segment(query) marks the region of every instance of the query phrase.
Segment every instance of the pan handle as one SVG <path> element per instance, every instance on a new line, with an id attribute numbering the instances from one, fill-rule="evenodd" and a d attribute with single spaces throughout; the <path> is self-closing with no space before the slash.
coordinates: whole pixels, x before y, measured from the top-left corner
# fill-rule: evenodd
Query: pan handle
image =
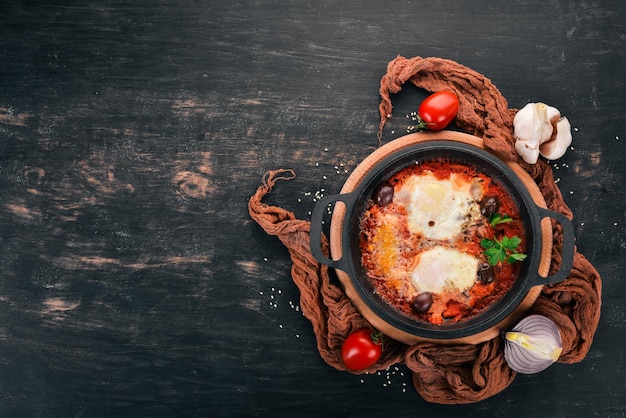
<path id="1" fill-rule="evenodd" d="M 536 282 L 532 285 L 542 285 L 559 283 L 569 276 L 573 263 L 575 248 L 575 241 L 574 230 L 572 221 L 562 214 L 537 206 L 540 216 L 539 221 L 543 220 L 545 218 L 552 218 L 557 220 L 562 227 L 563 233 L 562 248 L 561 252 L 562 260 L 559 270 L 552 275 L 546 277 L 536 274 Z M 536 266 L 538 267 L 539 260 Z"/>
<path id="2" fill-rule="evenodd" d="M 323 225 L 324 215 L 327 211 L 330 204 L 338 202 L 343 202 L 346 207 L 345 212 L 347 217 L 351 213 L 358 196 L 356 192 L 326 196 L 319 200 L 312 211 L 310 233 L 310 249 L 312 254 L 317 261 L 330 267 L 346 271 L 349 265 L 344 254 L 349 250 L 344 246 L 345 240 L 342 236 L 342 256 L 339 260 L 334 260 L 324 255 L 321 248 L 321 237 L 323 233 Z M 344 223 L 346 221 L 344 216 Z"/>

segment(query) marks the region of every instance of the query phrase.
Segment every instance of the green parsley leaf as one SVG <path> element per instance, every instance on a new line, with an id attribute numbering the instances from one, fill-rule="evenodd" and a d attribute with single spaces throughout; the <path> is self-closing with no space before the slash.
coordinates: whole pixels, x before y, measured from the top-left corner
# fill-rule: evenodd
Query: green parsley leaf
<path id="1" fill-rule="evenodd" d="M 514 263 L 515 262 L 524 260 L 527 256 L 524 254 L 516 252 L 521 242 L 521 238 L 517 236 L 510 237 L 506 236 L 503 236 L 500 242 L 495 236 L 494 239 L 482 238 L 480 244 L 483 249 L 484 247 L 484 253 L 487 258 L 490 265 L 494 266 L 502 262 Z"/>
<path id="2" fill-rule="evenodd" d="M 527 256 L 526 254 L 518 253 L 513 253 L 508 256 L 506 260 L 509 264 L 512 264 L 516 262 L 517 261 L 521 261 L 527 258 Z"/>
<path id="3" fill-rule="evenodd" d="M 480 245 L 484 248 L 487 249 L 492 248 L 497 245 L 497 242 L 486 238 L 484 238 L 480 241 Z"/>
<path id="4" fill-rule="evenodd" d="M 490 224 L 494 227 L 499 224 L 506 223 L 513 221 L 512 217 L 511 219 L 507 214 L 502 214 L 496 213 L 489 218 Z"/>
<path id="5" fill-rule="evenodd" d="M 521 243 L 521 238 L 517 237 L 519 236 L 514 236 L 509 238 L 505 236 L 502 241 L 503 246 L 507 249 L 511 251 L 513 251 L 517 249 Z M 506 239 L 506 244 L 505 242 Z"/>

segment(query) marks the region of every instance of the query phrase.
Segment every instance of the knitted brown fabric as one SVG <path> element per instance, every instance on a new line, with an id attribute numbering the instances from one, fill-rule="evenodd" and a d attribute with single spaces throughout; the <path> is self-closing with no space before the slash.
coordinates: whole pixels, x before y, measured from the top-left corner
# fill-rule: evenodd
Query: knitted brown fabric
<path id="1" fill-rule="evenodd" d="M 385 123 L 393 115 L 390 94 L 399 92 L 406 81 L 431 92 L 447 89 L 455 92 L 461 101 L 456 123 L 463 131 L 482 138 L 486 147 L 503 159 L 520 163 L 537 183 L 549 208 L 571 218 L 572 214 L 554 181 L 550 166 L 541 160 L 535 165 L 524 164 L 515 152 L 512 131 L 512 120 L 516 110 L 508 108 L 507 102 L 490 80 L 478 73 L 453 61 L 436 58 L 411 58 L 398 57 L 390 62 L 380 86 L 380 140 Z M 300 304 L 304 314 L 312 323 L 320 355 L 330 365 L 340 370 L 346 370 L 340 358 L 343 340 L 354 330 L 369 325 L 349 301 L 340 287 L 334 285 L 330 280 L 327 267 L 319 265 L 310 253 L 309 242 L 310 223 L 279 207 L 265 205 L 262 200 L 279 179 L 289 180 L 296 175 L 292 170 L 276 170 L 266 174 L 263 183 L 249 201 L 249 214 L 267 233 L 278 237 L 288 249 L 293 264 L 291 277 L 301 292 Z M 383 355 L 377 364 L 365 372 L 373 372 L 384 369 L 395 363 L 404 362 L 413 372 L 414 387 L 426 401 L 445 404 L 457 404 L 478 402 L 502 391 L 514 380 L 515 372 L 508 368 L 503 353 L 503 342 L 499 337 L 478 345 L 444 345 L 432 343 L 420 343 L 409 347 L 387 338 Z M 587 354 L 599 321 L 601 298 L 601 280 L 597 271 L 582 255 L 576 252 L 571 273 L 563 282 L 545 287 L 530 312 L 544 315 L 552 319 L 560 329 L 564 347 L 559 362 L 570 363 L 582 360 Z M 554 222 L 553 255 L 551 274 L 559 269 L 562 235 L 560 226 Z"/>
<path id="2" fill-rule="evenodd" d="M 370 327 L 369 323 L 358 313 L 341 288 L 331 283 L 327 267 L 318 263 L 310 252 L 309 230 L 311 222 L 295 219 L 294 214 L 278 207 L 267 205 L 261 202 L 263 197 L 270 192 L 276 181 L 292 179 L 296 174 L 291 170 L 277 170 L 266 173 L 263 183 L 249 201 L 249 211 L 251 216 L 268 234 L 277 236 L 288 249 L 292 262 L 292 278 L 300 292 L 300 306 L 305 317 L 311 321 L 316 338 L 318 351 L 327 363 L 341 370 L 346 370 L 341 359 L 341 349 L 344 339 L 353 331 L 362 327 Z M 386 338 L 385 349 L 378 364 L 365 372 L 375 372 L 402 361 L 406 346 Z M 324 249 L 328 250 L 326 241 Z"/>
<path id="3" fill-rule="evenodd" d="M 378 136 L 381 140 L 383 127 L 392 114 L 390 95 L 399 92 L 404 84 L 409 82 L 430 92 L 445 90 L 453 91 L 459 99 L 459 108 L 456 119 L 457 126 L 465 132 L 482 138 L 487 146 L 505 160 L 517 160 L 517 155 L 513 146 L 512 131 L 513 111 L 509 110 L 507 102 L 490 80 L 478 72 L 449 60 L 438 58 L 417 58 L 409 59 L 399 56 L 388 64 L 387 73 L 381 78 L 380 89 L 381 101 L 379 108 L 381 118 Z"/>

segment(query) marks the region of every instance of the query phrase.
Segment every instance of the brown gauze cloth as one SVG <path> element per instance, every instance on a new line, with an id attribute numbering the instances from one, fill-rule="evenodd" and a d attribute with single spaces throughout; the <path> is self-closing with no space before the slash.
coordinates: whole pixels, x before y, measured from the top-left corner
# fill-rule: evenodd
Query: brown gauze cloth
<path id="1" fill-rule="evenodd" d="M 530 166 L 520 159 L 514 148 L 513 121 L 516 109 L 509 109 L 506 100 L 488 78 L 471 69 L 449 60 L 417 57 L 409 59 L 399 56 L 390 62 L 380 85 L 380 140 L 384 126 L 393 111 L 389 95 L 399 92 L 404 84 L 409 82 L 430 92 L 450 90 L 455 92 L 461 102 L 455 124 L 463 131 L 482 138 L 487 149 L 506 161 L 516 161 L 527 171 L 538 185 L 549 208 L 572 219 L 572 212 L 566 205 L 554 180 L 551 168 L 544 160 Z M 371 325 L 360 315 L 340 287 L 330 278 L 328 267 L 319 264 L 310 253 L 309 240 L 310 222 L 298 219 L 289 211 L 262 203 L 263 197 L 271 191 L 277 180 L 294 178 L 293 170 L 277 170 L 266 173 L 262 184 L 248 202 L 250 215 L 268 234 L 277 236 L 288 249 L 292 262 L 292 279 L 299 289 L 301 310 L 312 324 L 320 355 L 328 364 L 339 370 L 346 370 L 341 359 L 341 348 L 344 340 L 354 330 Z M 478 402 L 502 391 L 513 381 L 516 373 L 509 368 L 504 358 L 502 337 L 497 337 L 481 344 L 449 345 L 427 342 L 409 346 L 388 338 L 381 358 L 372 368 L 355 373 L 373 373 L 403 361 L 413 373 L 413 383 L 418 393 L 429 402 L 445 404 L 461 404 Z M 570 276 L 560 283 L 545 286 L 529 313 L 541 314 L 553 320 L 559 327 L 563 342 L 563 351 L 558 362 L 573 363 L 583 360 L 589 350 L 599 321 L 601 300 L 601 279 L 597 271 L 583 255 L 576 251 Z M 554 227 L 551 274 L 559 270 L 562 230 L 553 220 Z M 325 252 L 328 245 L 324 239 Z"/>

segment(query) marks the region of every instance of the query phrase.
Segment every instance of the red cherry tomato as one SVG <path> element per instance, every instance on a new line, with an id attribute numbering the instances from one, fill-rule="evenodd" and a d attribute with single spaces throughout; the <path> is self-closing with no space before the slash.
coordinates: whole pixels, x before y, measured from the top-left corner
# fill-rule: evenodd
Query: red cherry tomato
<path id="1" fill-rule="evenodd" d="M 418 114 L 421 120 L 424 124 L 425 129 L 436 131 L 441 130 L 451 123 L 457 114 L 459 106 L 459 100 L 455 93 L 443 90 L 435 93 L 427 97 L 420 105 L 418 109 Z"/>
<path id="2" fill-rule="evenodd" d="M 366 369 L 374 365 L 380 357 L 382 352 L 382 335 L 367 328 L 362 328 L 351 333 L 346 339 L 342 347 L 342 359 L 345 366 L 350 370 L 356 371 Z"/>

